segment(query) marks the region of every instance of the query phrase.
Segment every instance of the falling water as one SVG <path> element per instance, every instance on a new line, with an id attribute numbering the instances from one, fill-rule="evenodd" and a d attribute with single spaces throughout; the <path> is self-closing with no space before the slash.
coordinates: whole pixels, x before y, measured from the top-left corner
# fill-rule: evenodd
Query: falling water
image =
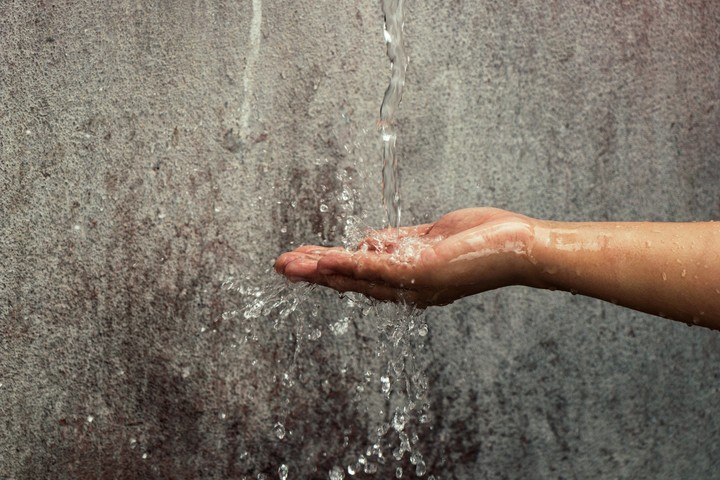
<path id="1" fill-rule="evenodd" d="M 383 203 L 387 216 L 388 226 L 397 228 L 400 223 L 400 186 L 396 145 L 397 136 L 394 126 L 394 116 L 401 101 L 408 61 L 404 48 L 403 37 L 403 8 L 404 0 L 382 0 L 382 7 L 384 18 L 384 36 L 387 47 L 387 55 L 391 63 L 391 75 L 390 82 L 385 92 L 380 111 L 380 123 L 383 149 L 382 153 L 383 163 Z"/>
<path id="2" fill-rule="evenodd" d="M 438 460 L 436 452 L 423 452 L 422 437 L 433 428 L 426 357 L 421 354 L 430 331 L 422 313 L 409 307 L 377 303 L 352 293 L 343 294 L 339 304 L 332 293 L 302 284 L 290 285 L 268 274 L 258 277 L 249 272 L 226 280 L 224 287 L 234 307 L 222 315 L 222 324 L 231 325 L 232 349 L 222 352 L 228 362 L 246 378 L 256 378 L 254 388 L 271 400 L 257 415 L 264 413 L 265 437 L 271 439 L 284 458 L 270 465 L 251 433 L 243 437 L 240 461 L 244 470 L 261 478 L 288 478 L 319 473 L 320 461 L 307 456 L 308 446 L 304 440 L 322 427 L 309 424 L 298 414 L 314 401 L 333 415 L 331 427 L 324 431 L 331 442 L 323 443 L 323 475 L 336 480 L 375 475 L 379 478 L 422 477 L 432 479 L 431 469 Z M 400 225 L 400 196 L 394 119 L 401 101 L 408 59 L 403 46 L 403 0 L 383 0 L 384 34 L 391 66 L 391 77 L 382 102 L 379 124 L 383 148 L 383 202 L 390 228 Z M 354 249 L 368 233 L 364 227 L 368 219 L 358 204 L 357 192 L 353 187 L 362 169 L 353 167 L 339 168 L 335 178 L 341 189 L 320 198 L 318 209 L 324 218 L 335 215 L 336 235 L 348 249 Z M 394 253 L 396 261 L 408 262 L 426 245 L 408 237 Z M 356 360 L 350 362 L 332 352 L 339 349 Z M 389 239 L 380 235 L 376 240 L 379 246 Z M 288 225 L 283 225 L 280 232 L 288 234 Z M 333 405 L 323 403 L 325 398 L 332 398 Z M 352 145 L 346 151 L 354 155 Z"/>

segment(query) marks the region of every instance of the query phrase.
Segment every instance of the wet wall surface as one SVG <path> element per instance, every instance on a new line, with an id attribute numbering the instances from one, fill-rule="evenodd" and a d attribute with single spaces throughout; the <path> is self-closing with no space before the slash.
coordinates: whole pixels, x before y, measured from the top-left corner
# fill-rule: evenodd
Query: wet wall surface
<path id="1" fill-rule="evenodd" d="M 512 288 L 486 293 L 411 319 L 387 305 L 377 307 L 322 291 L 289 289 L 268 270 L 278 253 L 303 243 L 340 244 L 352 214 L 368 225 L 381 225 L 379 144 L 376 122 L 388 74 L 379 4 L 354 1 L 67 2 L 49 1 L 0 3 L 0 478 L 279 478 L 287 466 L 288 478 L 351 478 L 381 478 L 425 476 L 440 478 L 714 478 L 720 466 L 720 335 L 568 294 Z M 459 207 L 490 205 L 559 220 L 720 220 L 720 4 L 711 1 L 565 2 L 490 2 L 411 2 L 405 26 L 410 62 L 405 98 L 397 117 L 404 223 L 426 222 Z M 404 433 L 412 446 L 395 457 Z M 398 426 L 397 408 L 408 411 Z"/>

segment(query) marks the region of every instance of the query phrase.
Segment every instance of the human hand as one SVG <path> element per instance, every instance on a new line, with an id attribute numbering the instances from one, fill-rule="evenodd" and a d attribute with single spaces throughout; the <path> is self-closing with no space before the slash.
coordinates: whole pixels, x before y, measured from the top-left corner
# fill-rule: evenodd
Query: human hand
<path id="1" fill-rule="evenodd" d="M 473 208 L 455 211 L 444 216 L 435 223 L 370 232 L 355 251 L 348 251 L 341 247 L 304 246 L 279 256 L 274 268 L 292 281 L 305 281 L 330 287 L 341 292 L 354 291 L 380 300 L 405 303 L 422 307 L 447 304 L 465 296 L 509 285 L 525 283 L 530 273 L 528 246 L 532 236 L 532 218 L 493 208 Z"/>

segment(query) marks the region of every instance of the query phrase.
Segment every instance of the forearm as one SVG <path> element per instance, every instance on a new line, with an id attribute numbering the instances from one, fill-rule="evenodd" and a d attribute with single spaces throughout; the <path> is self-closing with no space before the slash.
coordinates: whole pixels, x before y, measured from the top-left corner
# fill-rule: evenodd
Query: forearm
<path id="1" fill-rule="evenodd" d="M 720 329 L 720 223 L 574 223 L 537 221 L 534 226 L 534 237 L 528 253 L 532 274 L 529 282 L 532 286 L 569 291 L 601 299 L 641 311 L 714 329 Z"/>

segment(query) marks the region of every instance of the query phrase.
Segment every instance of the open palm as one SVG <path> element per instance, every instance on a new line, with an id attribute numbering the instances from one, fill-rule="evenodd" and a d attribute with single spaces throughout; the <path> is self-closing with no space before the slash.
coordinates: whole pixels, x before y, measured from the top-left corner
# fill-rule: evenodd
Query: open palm
<path id="1" fill-rule="evenodd" d="M 527 246 L 532 235 L 531 219 L 503 210 L 487 208 L 474 208 L 455 211 L 444 216 L 435 223 L 371 232 L 355 251 L 315 246 L 305 246 L 284 254 L 277 259 L 275 269 L 293 281 L 305 281 L 330 287 L 341 292 L 355 291 L 380 300 L 408 303 L 421 307 L 446 304 L 465 296 L 508 285 L 522 283 L 524 271 L 527 267 Z"/>

